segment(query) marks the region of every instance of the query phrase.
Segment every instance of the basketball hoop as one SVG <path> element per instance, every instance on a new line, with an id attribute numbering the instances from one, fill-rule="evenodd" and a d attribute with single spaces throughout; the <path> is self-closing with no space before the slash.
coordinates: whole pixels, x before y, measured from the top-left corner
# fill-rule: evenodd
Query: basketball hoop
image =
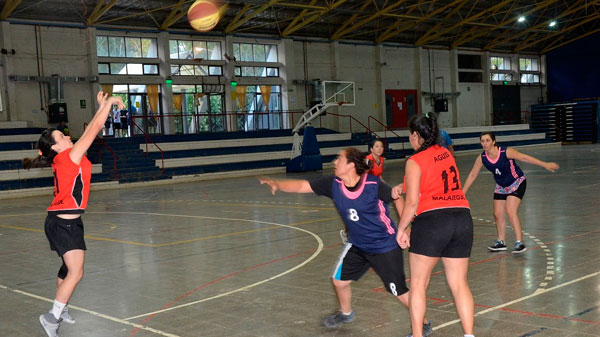
<path id="1" fill-rule="evenodd" d="M 344 103 L 345 102 L 338 102 L 338 106 L 341 107 Z"/>

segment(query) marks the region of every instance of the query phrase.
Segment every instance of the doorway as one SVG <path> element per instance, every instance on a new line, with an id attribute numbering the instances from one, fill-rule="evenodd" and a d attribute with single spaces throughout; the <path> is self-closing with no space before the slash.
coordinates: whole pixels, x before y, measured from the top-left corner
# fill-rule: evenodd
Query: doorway
<path id="1" fill-rule="evenodd" d="M 385 90 L 386 108 L 386 122 L 388 126 L 393 129 L 404 128 L 408 128 L 408 120 L 418 112 L 417 94 L 417 90 Z"/>

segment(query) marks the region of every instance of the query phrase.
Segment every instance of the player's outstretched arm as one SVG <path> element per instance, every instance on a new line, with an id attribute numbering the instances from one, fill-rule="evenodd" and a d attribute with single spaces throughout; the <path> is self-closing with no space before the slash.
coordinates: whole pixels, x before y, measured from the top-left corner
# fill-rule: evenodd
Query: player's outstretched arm
<path id="1" fill-rule="evenodd" d="M 517 150 L 512 148 L 508 148 L 506 154 L 508 159 L 513 159 L 542 167 L 551 172 L 554 172 L 560 168 L 558 164 L 554 162 L 548 162 L 542 161 L 532 156 L 522 153 Z"/>
<path id="2" fill-rule="evenodd" d="M 258 179 L 260 183 L 268 186 L 274 196 L 277 191 L 281 191 L 291 193 L 313 193 L 313 191 L 308 180 L 294 179 L 273 179 L 269 177 L 262 177 Z"/>
<path id="3" fill-rule="evenodd" d="M 483 165 L 483 163 L 481 157 L 482 156 L 478 156 L 466 180 L 464 185 L 462 187 L 464 194 L 466 194 L 468 190 L 473 183 L 476 179 Z"/>

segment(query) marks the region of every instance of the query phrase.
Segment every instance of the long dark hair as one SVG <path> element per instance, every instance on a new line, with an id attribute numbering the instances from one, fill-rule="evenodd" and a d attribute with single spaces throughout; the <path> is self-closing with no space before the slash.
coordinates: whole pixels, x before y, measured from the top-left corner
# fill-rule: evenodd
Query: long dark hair
<path id="1" fill-rule="evenodd" d="M 348 163 L 355 163 L 355 170 L 358 175 L 361 175 L 366 172 L 370 171 L 370 165 L 366 163 L 366 157 L 367 153 L 364 153 L 353 147 L 346 147 L 344 151 Z"/>
<path id="2" fill-rule="evenodd" d="M 51 148 L 56 143 L 51 133 L 57 129 L 53 128 L 49 128 L 43 131 L 37 143 L 37 147 L 40 151 L 40 154 L 35 158 L 26 158 L 22 160 L 23 168 L 27 169 L 39 167 L 43 167 L 50 166 L 52 163 L 54 158 L 58 153 Z"/>
<path id="3" fill-rule="evenodd" d="M 409 130 L 411 134 L 416 131 L 424 140 L 424 142 L 421 147 L 416 150 L 415 153 L 421 152 L 434 145 L 442 145 L 439 127 L 437 121 L 437 117 L 432 113 L 428 113 L 426 114 L 420 114 L 413 116 L 409 122 Z"/>

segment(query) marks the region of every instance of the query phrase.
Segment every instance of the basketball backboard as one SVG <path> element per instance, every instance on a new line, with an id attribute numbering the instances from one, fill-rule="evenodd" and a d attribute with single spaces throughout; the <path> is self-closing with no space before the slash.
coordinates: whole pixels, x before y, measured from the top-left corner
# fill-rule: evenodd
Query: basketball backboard
<path id="1" fill-rule="evenodd" d="M 347 81 L 322 81 L 323 90 L 323 104 L 333 104 L 353 106 L 355 105 L 355 83 Z"/>

